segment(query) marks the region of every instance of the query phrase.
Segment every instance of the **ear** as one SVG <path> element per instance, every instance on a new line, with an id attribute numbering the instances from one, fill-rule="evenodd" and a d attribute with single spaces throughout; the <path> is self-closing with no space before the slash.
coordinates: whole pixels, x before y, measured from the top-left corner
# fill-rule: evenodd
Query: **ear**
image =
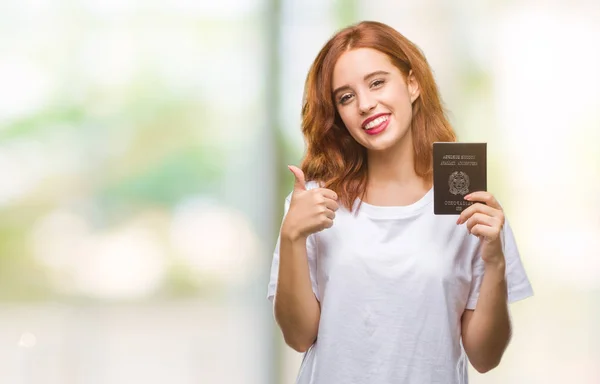
<path id="1" fill-rule="evenodd" d="M 415 76 L 414 75 L 412 71 L 413 70 L 410 70 L 406 80 L 407 84 L 408 91 L 411 99 L 411 103 L 413 102 L 419 97 L 420 93 L 420 88 Z"/>

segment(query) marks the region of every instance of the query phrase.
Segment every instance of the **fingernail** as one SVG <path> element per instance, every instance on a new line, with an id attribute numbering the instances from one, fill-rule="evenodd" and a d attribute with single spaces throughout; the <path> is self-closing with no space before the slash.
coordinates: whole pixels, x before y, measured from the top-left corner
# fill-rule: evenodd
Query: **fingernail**
<path id="1" fill-rule="evenodd" d="M 471 197 L 471 195 L 469 194 L 465 196 L 464 197 L 465 200 L 469 200 Z"/>
<path id="2" fill-rule="evenodd" d="M 461 223 L 461 218 L 459 217 L 456 222 L 457 225 Z"/>

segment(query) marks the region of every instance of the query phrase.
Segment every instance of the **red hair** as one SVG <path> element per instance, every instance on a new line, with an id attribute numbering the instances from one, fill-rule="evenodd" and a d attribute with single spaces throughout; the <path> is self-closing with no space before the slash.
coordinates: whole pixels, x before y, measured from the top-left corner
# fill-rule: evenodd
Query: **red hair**
<path id="1" fill-rule="evenodd" d="M 320 182 L 323 187 L 334 190 L 345 207 L 351 209 L 356 198 L 364 196 L 367 183 L 367 151 L 349 133 L 338 114 L 333 97 L 331 81 L 334 67 L 339 57 L 346 51 L 359 48 L 372 48 L 384 53 L 406 78 L 411 70 L 420 88 L 420 94 L 413 104 L 413 114 L 411 124 L 413 141 L 415 172 L 421 177 L 431 181 L 432 175 L 432 144 L 436 141 L 456 141 L 456 136 L 445 114 L 431 69 L 420 49 L 396 30 L 382 23 L 370 21 L 365 21 L 339 31 L 321 49 L 310 69 L 306 80 L 302 113 L 302 130 L 307 148 L 301 167 L 307 179 Z"/>

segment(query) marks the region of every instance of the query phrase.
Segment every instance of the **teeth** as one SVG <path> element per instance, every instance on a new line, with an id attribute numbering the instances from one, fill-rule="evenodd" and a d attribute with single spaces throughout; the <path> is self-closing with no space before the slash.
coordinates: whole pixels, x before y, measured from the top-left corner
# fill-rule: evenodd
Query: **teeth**
<path id="1" fill-rule="evenodd" d="M 372 121 L 365 126 L 364 129 L 368 130 L 373 128 L 388 120 L 389 117 L 387 116 L 382 116 Z"/>

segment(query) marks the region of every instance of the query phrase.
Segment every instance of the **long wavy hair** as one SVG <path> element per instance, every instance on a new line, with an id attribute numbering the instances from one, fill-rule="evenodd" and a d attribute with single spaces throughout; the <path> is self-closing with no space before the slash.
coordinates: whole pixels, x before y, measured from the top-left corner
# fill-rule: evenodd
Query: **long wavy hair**
<path id="1" fill-rule="evenodd" d="M 420 96 L 414 101 L 411 127 L 413 140 L 415 172 L 427 180 L 432 180 L 432 144 L 436 141 L 456 141 L 456 136 L 445 114 L 432 72 L 425 57 L 418 47 L 396 30 L 380 22 L 364 21 L 339 31 L 325 44 L 318 54 L 308 73 L 305 84 L 302 112 L 302 131 L 305 140 L 306 150 L 301 166 L 307 180 L 317 181 L 324 187 L 334 190 L 338 195 L 341 203 L 350 210 L 358 197 L 364 197 L 367 184 L 367 151 L 349 133 L 336 109 L 332 93 L 331 81 L 334 67 L 338 59 L 344 52 L 359 48 L 371 48 L 385 53 L 406 79 L 411 69 L 420 88 Z"/>

